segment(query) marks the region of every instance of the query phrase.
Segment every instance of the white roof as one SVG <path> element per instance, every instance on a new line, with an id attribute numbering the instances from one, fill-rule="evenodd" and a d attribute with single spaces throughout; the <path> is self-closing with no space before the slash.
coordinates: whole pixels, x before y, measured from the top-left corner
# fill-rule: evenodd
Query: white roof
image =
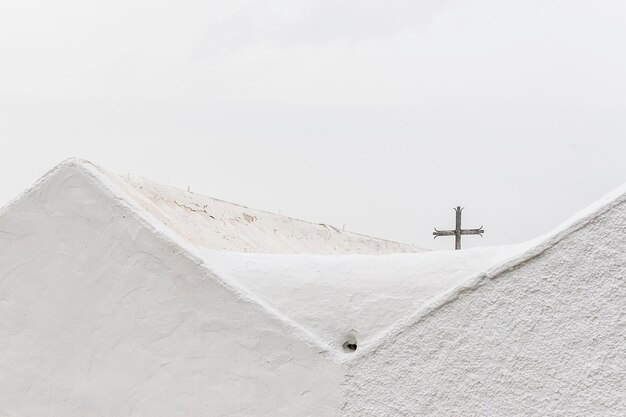
<path id="1" fill-rule="evenodd" d="M 297 323 L 318 342 L 338 352 L 349 336 L 356 336 L 359 346 L 363 347 L 380 337 L 386 329 L 416 310 L 422 308 L 460 285 L 470 277 L 509 260 L 523 250 L 523 245 L 479 248 L 458 251 L 427 252 L 416 254 L 395 254 L 378 256 L 356 255 L 283 255 L 249 254 L 209 251 L 202 252 L 201 256 L 208 268 L 221 277 L 272 306 L 278 314 Z"/>
<path id="2" fill-rule="evenodd" d="M 200 254 L 208 268 L 245 291 L 259 297 L 280 315 L 294 321 L 319 343 L 336 351 L 349 336 L 356 335 L 360 352 L 371 350 L 380 342 L 399 333 L 401 329 L 458 297 L 464 291 L 484 284 L 502 272 L 515 267 L 533 258 L 604 213 L 626 201 L 626 184 L 577 214 L 549 233 L 534 240 L 517 245 L 477 248 L 459 251 L 438 251 L 410 254 L 395 254 L 380 256 L 303 256 L 224 253 L 205 251 Z M 354 355 L 343 358 L 352 359 Z"/>
<path id="3" fill-rule="evenodd" d="M 455 299 L 467 289 L 482 285 L 500 273 L 532 258 L 626 199 L 625 185 L 578 214 L 550 233 L 527 243 L 517 245 L 453 251 L 364 255 L 297 254 L 310 248 L 311 240 L 320 239 L 312 249 L 322 253 L 343 253 L 347 242 L 356 242 L 365 250 L 389 251 L 393 246 L 378 246 L 378 240 L 338 231 L 329 235 L 322 235 L 323 227 L 237 206 L 136 179 L 126 180 L 98 169 L 87 162 L 72 160 L 64 165 L 82 170 L 109 190 L 118 201 L 124 202 L 158 235 L 180 248 L 181 253 L 190 256 L 215 279 L 244 299 L 256 305 L 306 342 L 332 352 L 341 352 L 339 348 L 348 337 L 355 335 L 359 345 L 357 355 L 338 354 L 338 360 L 351 360 L 388 338 L 396 335 L 404 328 L 435 309 Z M 258 247 L 267 252 L 285 250 L 286 254 L 254 253 L 215 250 L 215 243 L 209 234 L 219 230 L 219 224 L 227 229 L 220 232 L 233 238 L 226 247 L 254 249 Z M 269 233 L 269 224 L 282 224 L 288 232 Z M 319 236 L 325 236 L 334 243 L 327 246 Z M 245 220 L 243 213 L 256 217 L 255 221 Z M 198 207 L 201 213 L 180 206 Z M 264 236 L 271 241 L 268 247 L 262 240 Z M 209 222 L 205 215 L 215 216 Z M 300 233 L 297 239 L 289 233 Z"/>

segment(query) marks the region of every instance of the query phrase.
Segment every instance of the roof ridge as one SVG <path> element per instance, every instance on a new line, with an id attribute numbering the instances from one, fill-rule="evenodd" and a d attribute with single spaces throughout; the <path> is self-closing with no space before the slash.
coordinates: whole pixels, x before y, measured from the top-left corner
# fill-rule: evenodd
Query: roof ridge
<path id="1" fill-rule="evenodd" d="M 492 281 L 502 273 L 517 267 L 540 255 L 570 235 L 581 229 L 603 214 L 626 202 L 626 183 L 606 194 L 596 201 L 578 212 L 547 233 L 520 245 L 528 245 L 519 254 L 499 264 L 473 276 L 446 292 L 434 298 L 385 330 L 369 343 L 347 358 L 341 358 L 346 362 L 358 360 L 372 354 L 384 343 L 403 331 L 446 305 L 455 301 L 462 293 L 474 290 Z"/>

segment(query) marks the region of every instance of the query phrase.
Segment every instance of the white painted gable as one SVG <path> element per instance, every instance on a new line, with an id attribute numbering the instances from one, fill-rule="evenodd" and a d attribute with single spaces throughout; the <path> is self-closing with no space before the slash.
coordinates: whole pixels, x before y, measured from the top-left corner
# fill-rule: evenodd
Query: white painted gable
<path id="1" fill-rule="evenodd" d="M 619 349 L 623 349 L 624 259 L 626 187 L 622 187 L 545 236 L 521 245 L 442 252 L 389 253 L 415 250 L 407 246 L 335 230 L 218 201 L 136 179 L 124 179 L 78 159 L 60 165 L 0 212 L 0 393 L 0 415 L 256 416 L 423 415 L 485 415 L 537 415 L 535 396 L 542 398 L 541 408 L 557 415 L 567 407 L 570 415 L 623 415 L 626 367 Z M 357 352 L 343 350 L 347 340 L 357 343 Z"/>

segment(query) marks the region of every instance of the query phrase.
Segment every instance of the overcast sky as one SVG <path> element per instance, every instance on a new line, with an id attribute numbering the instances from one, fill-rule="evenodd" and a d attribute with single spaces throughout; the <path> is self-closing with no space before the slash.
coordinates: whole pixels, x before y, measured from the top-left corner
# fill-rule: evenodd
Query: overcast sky
<path id="1" fill-rule="evenodd" d="M 626 1 L 540 0 L 507 1 L 291 0 L 149 0 L 24 0 L 0 2 L 0 205 L 4 205 L 56 163 L 70 156 L 79 156 L 120 173 L 132 173 L 222 199 L 364 233 L 433 248 L 452 248 L 452 238 L 431 239 L 432 227 L 453 227 L 453 205 L 465 205 L 465 227 L 485 226 L 485 238 L 466 237 L 464 247 L 521 242 L 548 231 L 626 179 Z"/>

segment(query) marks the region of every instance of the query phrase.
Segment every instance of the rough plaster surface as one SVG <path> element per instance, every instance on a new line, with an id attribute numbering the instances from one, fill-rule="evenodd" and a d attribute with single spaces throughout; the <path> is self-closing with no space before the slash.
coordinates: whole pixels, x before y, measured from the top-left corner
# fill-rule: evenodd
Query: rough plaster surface
<path id="1" fill-rule="evenodd" d="M 342 416 L 625 416 L 626 411 L 626 207 L 622 203 L 548 249 L 542 254 L 497 276 L 483 285 L 460 294 L 455 300 L 430 313 L 367 354 L 348 364 L 348 373 L 344 385 L 346 402 Z"/>
<path id="2" fill-rule="evenodd" d="M 153 210 L 127 183 L 82 161 L 71 161 L 57 168 L 0 213 L 0 416 L 619 416 L 626 415 L 626 212 L 623 188 L 569 221 L 552 234 L 524 245 L 457 252 L 363 256 L 238 254 L 213 252 L 170 224 L 163 211 Z M 344 352 L 338 345 L 345 336 L 356 337 L 360 347 L 355 353 Z"/>
<path id="3" fill-rule="evenodd" d="M 343 374 L 340 366 L 286 329 L 284 324 L 220 283 L 177 247 L 157 238 L 154 232 L 78 167 L 66 166 L 55 172 L 42 187 L 17 201 L 0 218 L 0 416 L 332 416 L 342 401 L 338 387 Z"/>

